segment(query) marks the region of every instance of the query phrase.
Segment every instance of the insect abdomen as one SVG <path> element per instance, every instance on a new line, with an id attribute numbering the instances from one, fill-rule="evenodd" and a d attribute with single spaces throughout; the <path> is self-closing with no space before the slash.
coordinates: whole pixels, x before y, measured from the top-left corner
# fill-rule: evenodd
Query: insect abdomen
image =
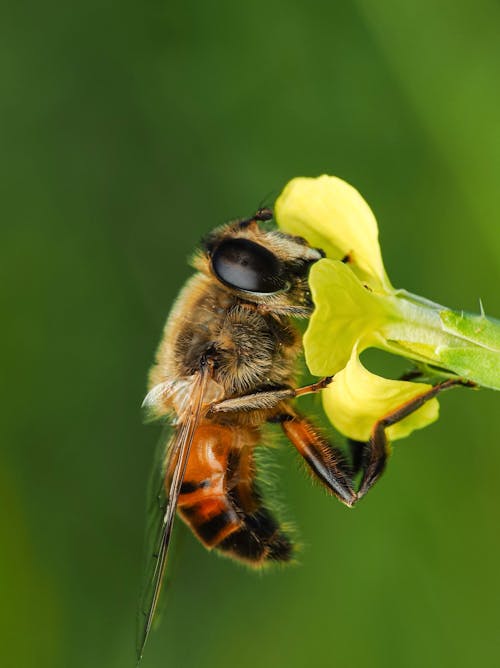
<path id="1" fill-rule="evenodd" d="M 196 432 L 179 500 L 179 514 L 203 543 L 208 547 L 217 549 L 233 557 L 258 567 L 269 561 L 290 561 L 293 551 L 293 545 L 271 513 L 264 506 L 255 484 L 255 471 L 253 463 L 253 452 L 259 432 L 254 429 L 233 428 L 219 425 L 203 424 Z"/>

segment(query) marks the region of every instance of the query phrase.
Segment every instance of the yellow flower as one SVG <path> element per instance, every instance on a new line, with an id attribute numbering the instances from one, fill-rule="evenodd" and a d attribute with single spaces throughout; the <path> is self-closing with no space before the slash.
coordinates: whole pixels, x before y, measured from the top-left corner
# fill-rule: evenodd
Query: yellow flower
<path id="1" fill-rule="evenodd" d="M 426 375 L 446 377 L 455 375 L 493 389 L 500 389 L 500 322 L 485 317 L 460 314 L 405 291 L 393 288 L 386 274 L 378 241 L 378 227 L 373 213 L 358 191 L 341 179 L 325 175 L 318 178 L 296 178 L 289 182 L 276 202 L 275 211 L 278 224 L 286 232 L 304 237 L 312 245 L 325 251 L 327 257 L 313 265 L 309 278 L 315 309 L 304 337 L 305 356 L 310 371 L 316 375 L 335 375 L 334 381 L 323 393 L 324 408 L 331 422 L 345 435 L 356 440 L 367 441 L 375 421 L 432 386 L 426 383 L 390 380 L 371 373 L 362 365 L 359 356 L 366 348 L 377 347 L 408 358 L 425 367 Z M 438 418 L 438 401 L 433 399 L 402 421 L 388 428 L 388 435 L 391 440 L 408 436 L 412 430 L 426 426 Z"/>
<path id="2" fill-rule="evenodd" d="M 362 365 L 359 359 L 357 345 L 352 350 L 351 357 L 344 368 L 335 375 L 334 381 L 323 393 L 325 411 L 340 432 L 357 441 L 368 441 L 374 422 L 382 416 L 394 410 L 403 404 L 431 388 L 430 384 L 386 379 L 370 372 Z M 387 428 L 387 434 L 390 441 L 408 436 L 413 430 L 427 426 L 439 417 L 439 402 L 434 398 L 406 418 Z"/>
<path id="3" fill-rule="evenodd" d="M 357 277 L 374 288 L 380 287 L 387 289 L 391 287 L 384 268 L 378 241 L 378 229 L 376 220 L 368 205 L 356 189 L 337 177 L 323 175 L 317 178 L 296 178 L 287 184 L 276 203 L 275 213 L 280 227 L 291 234 L 303 236 L 312 245 L 322 249 L 330 259 L 341 260 L 348 256 L 353 270 Z"/>

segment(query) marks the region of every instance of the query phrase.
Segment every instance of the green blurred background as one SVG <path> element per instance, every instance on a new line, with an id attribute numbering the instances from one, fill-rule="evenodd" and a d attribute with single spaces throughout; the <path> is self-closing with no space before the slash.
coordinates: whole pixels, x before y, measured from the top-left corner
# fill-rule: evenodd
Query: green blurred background
<path id="1" fill-rule="evenodd" d="M 252 213 L 261 202 L 272 202 L 288 179 L 297 175 L 337 174 L 358 186 L 377 214 L 386 266 L 393 283 L 453 307 L 476 311 L 481 296 L 487 313 L 500 316 L 500 188 L 500 5 L 488 0 L 399 2 L 395 0 L 210 2 L 19 2 L 0 8 L 0 67 L 2 84 L 0 126 L 2 369 L 0 492 L 1 665 L 10 668 L 124 667 L 134 665 L 136 601 L 140 578 L 146 481 L 159 430 L 142 426 L 140 409 L 146 377 L 168 308 L 190 271 L 185 261 L 202 234 L 224 220 Z M 143 668 L 346 666 L 500 666 L 500 580 L 498 399 L 492 392 L 455 391 L 443 397 L 440 422 L 398 444 L 386 476 L 359 507 L 351 512 L 310 484 L 289 447 L 279 449 L 280 487 L 305 543 L 301 565 L 259 576 L 208 553 L 179 526 L 165 619 L 147 647 Z"/>

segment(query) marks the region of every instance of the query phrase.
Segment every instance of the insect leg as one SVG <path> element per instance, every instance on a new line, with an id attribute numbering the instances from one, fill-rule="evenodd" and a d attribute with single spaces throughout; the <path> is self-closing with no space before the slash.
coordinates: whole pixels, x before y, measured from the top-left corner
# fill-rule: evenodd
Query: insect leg
<path id="1" fill-rule="evenodd" d="M 284 400 L 290 399 L 295 396 L 295 390 L 288 388 L 276 390 L 259 392 L 246 395 L 213 403 L 207 414 L 209 417 L 216 413 L 223 413 L 237 411 L 245 411 L 271 409 L 275 407 Z"/>
<path id="2" fill-rule="evenodd" d="M 389 445 L 386 433 L 386 428 L 400 421 L 415 411 L 442 391 L 457 386 L 475 387 L 474 383 L 459 378 L 457 379 L 449 379 L 436 385 L 390 412 L 375 423 L 369 440 L 365 446 L 362 459 L 363 476 L 357 498 L 363 497 L 378 479 L 384 470 L 389 453 Z"/>
<path id="3" fill-rule="evenodd" d="M 209 416 L 216 413 L 270 409 L 276 407 L 283 401 L 307 394 L 318 392 L 326 387 L 331 381 L 333 377 L 325 377 L 314 383 L 300 388 L 286 388 L 259 392 L 246 395 L 213 403 L 208 412 Z"/>
<path id="4" fill-rule="evenodd" d="M 357 498 L 352 486 L 350 473 L 341 452 L 330 445 L 311 422 L 291 409 L 272 420 L 280 423 L 285 434 L 307 463 L 309 468 L 322 484 L 341 501 L 350 507 Z"/>
<path id="5" fill-rule="evenodd" d="M 355 476 L 362 470 L 365 456 L 365 451 L 368 444 L 364 441 L 360 441 L 349 438 L 347 438 L 347 443 L 350 454 L 350 467 L 352 475 Z M 423 372 L 419 369 L 412 369 L 399 377 L 399 380 L 404 381 L 416 380 L 422 376 Z"/>
<path id="6" fill-rule="evenodd" d="M 363 467 L 363 462 L 367 443 L 363 441 L 357 441 L 353 439 L 347 439 L 347 444 L 350 455 L 350 470 L 353 477 L 357 475 L 361 471 Z"/>

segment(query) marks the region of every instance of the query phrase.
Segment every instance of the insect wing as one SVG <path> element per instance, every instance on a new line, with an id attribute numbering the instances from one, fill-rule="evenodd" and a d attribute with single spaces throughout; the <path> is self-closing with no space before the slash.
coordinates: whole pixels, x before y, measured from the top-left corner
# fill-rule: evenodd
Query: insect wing
<path id="1" fill-rule="evenodd" d="M 164 438 L 160 444 L 149 488 L 147 537 L 146 541 L 147 549 L 144 587 L 140 602 L 137 653 L 140 661 L 151 628 L 157 607 L 166 566 L 167 554 L 181 486 L 185 472 L 194 435 L 203 415 L 203 398 L 209 375 L 209 369 L 206 365 L 194 377 L 191 391 L 185 394 L 184 404 L 179 411 L 174 434 L 170 440 Z"/>

